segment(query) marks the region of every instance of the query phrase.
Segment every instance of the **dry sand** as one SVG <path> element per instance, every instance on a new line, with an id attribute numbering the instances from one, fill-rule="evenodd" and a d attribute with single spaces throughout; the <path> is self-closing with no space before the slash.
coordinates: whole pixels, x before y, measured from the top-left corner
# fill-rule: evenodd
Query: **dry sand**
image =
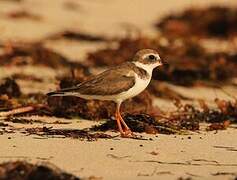
<path id="1" fill-rule="evenodd" d="M 190 177 L 193 179 L 234 179 L 237 175 L 237 152 L 236 127 L 232 127 L 227 130 L 217 132 L 208 132 L 202 131 L 183 136 L 183 135 L 142 135 L 149 140 L 120 139 L 119 137 L 114 139 L 89 142 L 66 138 L 44 138 L 36 136 L 27 136 L 21 133 L 21 128 L 18 133 L 0 135 L 0 162 L 12 160 L 28 160 L 32 162 L 50 162 L 63 169 L 78 176 L 87 178 L 93 176 L 99 179 L 176 179 L 180 177 Z M 43 17 L 41 21 L 21 20 L 11 20 L 0 17 L 0 23 L 1 41 L 34 41 L 43 39 L 53 33 L 68 29 L 75 28 L 87 32 L 112 37 L 121 36 L 125 36 L 126 28 L 130 23 L 139 29 L 144 33 L 152 35 L 154 30 L 151 25 L 159 17 L 168 13 L 181 10 L 186 7 L 191 6 L 205 6 L 211 4 L 220 4 L 237 5 L 237 1 L 218 0 L 204 1 L 206 0 L 194 1 L 185 1 L 167 0 L 163 2 L 155 0 L 138 0 L 134 1 L 118 0 L 83 0 L 79 1 L 75 0 L 26 0 L 21 3 L 17 3 L 6 1 L 0 1 L 0 16 L 17 9 L 25 9 L 35 14 L 39 14 Z M 71 41 L 59 40 L 55 41 L 47 41 L 46 46 L 50 47 L 68 57 L 78 61 L 83 59 L 88 51 L 92 51 L 96 49 L 105 47 L 103 43 L 83 43 Z M 220 90 L 202 88 L 198 89 L 186 89 L 182 87 L 175 87 L 176 91 L 195 99 L 204 98 L 211 102 L 215 97 L 230 98 Z M 25 82 L 19 82 L 22 87 L 24 93 L 32 91 L 46 92 L 55 88 L 56 84 L 50 84 L 55 75 L 61 72 L 53 72 L 46 69 L 42 69 L 40 74 L 47 76 L 48 84 L 28 84 Z M 87 121 L 79 120 L 72 120 L 71 124 L 53 126 L 59 128 L 68 128 L 81 129 L 97 123 L 95 122 Z M 7 76 L 12 72 L 19 71 L 30 74 L 35 72 L 33 68 L 25 69 L 13 69 L 0 68 L 0 77 Z M 160 108 L 171 108 L 171 102 L 157 99 L 155 102 Z M 11 124 L 16 128 L 51 126 L 50 124 L 36 124 L 31 125 Z M 75 6 L 74 10 L 65 9 L 63 5 L 68 1 Z M 227 86 L 226 89 L 236 94 L 236 90 L 231 87 Z M 50 122 L 55 121 L 55 119 L 46 119 L 46 122 Z"/>
<path id="2" fill-rule="evenodd" d="M 23 160 L 27 160 L 31 162 L 50 162 L 65 170 L 81 177 L 88 177 L 90 176 L 103 177 L 103 179 L 155 179 L 159 178 L 166 179 L 176 179 L 179 177 L 191 177 L 195 179 L 230 179 L 234 177 L 233 175 L 227 175 L 213 176 L 213 174 L 220 173 L 228 173 L 236 175 L 237 163 L 236 153 L 237 149 L 237 142 L 235 138 L 236 134 L 236 129 L 231 129 L 217 133 L 212 132 L 206 133 L 196 133 L 190 136 L 172 135 L 159 135 L 155 138 L 154 135 L 143 135 L 147 138 L 151 138 L 154 140 L 137 140 L 116 138 L 112 140 L 101 140 L 94 142 L 85 142 L 80 140 L 56 138 L 41 139 L 38 137 L 26 136 L 19 133 L 0 136 L 1 145 L 0 154 L 0 162 L 17 159 Z M 81 128 L 80 122 L 73 128 Z"/>

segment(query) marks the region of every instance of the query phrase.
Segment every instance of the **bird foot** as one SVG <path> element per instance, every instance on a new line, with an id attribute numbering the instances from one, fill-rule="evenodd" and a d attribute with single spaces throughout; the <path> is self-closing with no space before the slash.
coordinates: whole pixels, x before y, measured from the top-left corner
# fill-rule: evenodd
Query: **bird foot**
<path id="1" fill-rule="evenodd" d="M 121 133 L 121 137 L 126 138 L 131 138 L 135 136 L 131 130 L 130 129 L 126 129 L 125 131 Z"/>

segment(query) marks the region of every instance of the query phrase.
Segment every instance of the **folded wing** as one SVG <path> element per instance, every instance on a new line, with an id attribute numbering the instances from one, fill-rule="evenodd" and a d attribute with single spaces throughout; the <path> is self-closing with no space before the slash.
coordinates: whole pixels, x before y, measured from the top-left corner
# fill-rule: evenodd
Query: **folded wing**
<path id="1" fill-rule="evenodd" d="M 48 95 L 60 96 L 61 94 L 62 96 L 69 95 L 77 95 L 75 94 L 82 95 L 112 95 L 120 93 L 125 91 L 131 88 L 135 83 L 135 77 L 130 75 L 128 71 L 120 70 L 111 69 L 111 70 L 106 71 L 98 75 L 93 78 L 78 85 L 70 88 L 62 89 L 58 91 L 49 93 Z"/>

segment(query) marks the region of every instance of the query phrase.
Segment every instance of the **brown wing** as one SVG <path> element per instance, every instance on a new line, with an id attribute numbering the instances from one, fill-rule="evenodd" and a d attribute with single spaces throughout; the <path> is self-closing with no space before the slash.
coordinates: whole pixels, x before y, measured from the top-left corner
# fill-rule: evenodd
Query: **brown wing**
<path id="1" fill-rule="evenodd" d="M 89 80 L 82 83 L 77 86 L 70 88 L 59 90 L 62 92 L 72 92 L 77 93 L 77 92 L 84 95 L 111 95 L 115 94 L 120 93 L 129 89 L 135 84 L 135 77 L 133 76 L 129 76 L 129 69 L 123 68 L 115 68 L 106 71 L 100 74 Z"/>

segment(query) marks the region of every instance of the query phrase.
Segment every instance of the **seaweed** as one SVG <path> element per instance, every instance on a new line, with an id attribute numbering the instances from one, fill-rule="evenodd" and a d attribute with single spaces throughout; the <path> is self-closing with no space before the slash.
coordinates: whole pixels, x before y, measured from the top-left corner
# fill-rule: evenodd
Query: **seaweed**
<path id="1" fill-rule="evenodd" d="M 19 9 L 21 10 L 12 11 L 7 13 L 6 16 L 7 17 L 13 19 L 29 19 L 33 20 L 38 21 L 42 20 L 42 17 L 38 15 L 34 14 L 23 9 Z"/>
<path id="2" fill-rule="evenodd" d="M 5 162 L 1 164 L 0 165 L 0 179 L 3 180 L 28 180 L 32 179 L 37 180 L 43 180 L 41 179 L 48 180 L 79 180 L 80 178 L 68 173 L 67 173 L 52 165 L 36 164 L 29 163 L 25 161 L 15 161 L 11 162 Z"/>
<path id="3" fill-rule="evenodd" d="M 63 138 L 71 138 L 83 140 L 85 139 L 89 141 L 94 141 L 98 139 L 99 138 L 103 138 L 108 139 L 113 138 L 112 136 L 102 133 L 91 133 L 85 130 L 71 129 L 61 129 L 63 128 L 57 129 L 45 127 L 41 127 L 43 128 L 29 128 L 25 129 L 26 133 L 30 135 L 32 134 L 45 137 L 59 137 L 59 136 Z"/>
<path id="4" fill-rule="evenodd" d="M 5 79 L 1 79 L 0 82 L 0 95 L 7 95 L 9 97 L 19 97 L 21 94 L 20 88 L 17 83 L 16 83 L 14 79 L 10 78 L 3 78 Z"/>
<path id="5" fill-rule="evenodd" d="M 9 42 L 11 43 L 4 44 L 4 50 L 2 54 L 0 56 L 0 66 L 8 66 L 12 65 L 13 66 L 34 65 L 41 65 L 46 66 L 52 68 L 56 68 L 60 69 L 67 68 L 74 68 L 81 67 L 85 68 L 85 66 L 80 63 L 76 62 L 73 62 L 69 59 L 56 52 L 55 52 L 51 49 L 44 47 L 44 46 L 41 42 L 29 43 L 22 43 L 24 42 L 18 43 L 13 43 Z"/>
<path id="6" fill-rule="evenodd" d="M 161 122 L 160 117 L 153 117 L 147 114 L 125 114 L 124 119 L 127 124 L 131 129 L 133 132 L 137 132 L 141 133 L 144 132 L 150 134 L 158 134 L 156 133 L 165 134 L 169 134 L 182 133 L 183 130 L 198 130 L 199 128 L 199 124 L 194 121 L 186 121 L 182 119 L 182 121 L 176 121 L 176 123 L 173 121 L 162 121 Z M 98 126 L 91 128 L 91 130 L 100 131 L 114 130 L 116 127 L 116 123 L 112 121 L 106 121 L 106 122 Z"/>
<path id="7" fill-rule="evenodd" d="M 108 41 L 109 40 L 105 38 L 105 37 L 93 35 L 83 32 L 72 30 L 65 30 L 65 31 L 50 35 L 47 39 L 54 40 L 63 38 L 62 39 L 74 40 L 81 41 L 98 42 Z"/>
<path id="8" fill-rule="evenodd" d="M 223 130 L 227 128 L 232 123 L 237 123 L 237 101 L 233 102 L 222 100 L 216 99 L 217 108 L 210 108 L 206 105 L 204 101 L 200 101 L 200 108 L 194 106 L 190 104 L 184 104 L 177 100 L 173 103 L 176 107 L 176 111 L 166 112 L 161 112 L 158 114 L 149 115 L 147 114 L 127 114 L 123 117 L 125 121 L 133 132 L 145 132 L 151 134 L 161 133 L 162 134 L 182 134 L 186 131 L 198 131 L 200 127 L 200 123 L 203 122 L 210 123 L 206 130 L 210 131 L 215 130 Z M 103 131 L 112 130 L 116 129 L 116 123 L 111 120 L 97 126 L 95 126 L 90 130 L 99 131 Z"/>
<path id="9" fill-rule="evenodd" d="M 235 8 L 215 6 L 212 6 L 208 8 L 191 8 L 184 11 L 178 14 L 173 14 L 166 16 L 160 20 L 156 23 L 156 27 L 163 33 L 167 36 L 174 37 L 182 37 L 180 36 L 191 37 L 196 36 L 206 38 L 206 37 L 225 38 L 231 37 L 236 35 L 237 31 L 237 24 L 236 26 L 237 18 L 237 9 Z"/>

